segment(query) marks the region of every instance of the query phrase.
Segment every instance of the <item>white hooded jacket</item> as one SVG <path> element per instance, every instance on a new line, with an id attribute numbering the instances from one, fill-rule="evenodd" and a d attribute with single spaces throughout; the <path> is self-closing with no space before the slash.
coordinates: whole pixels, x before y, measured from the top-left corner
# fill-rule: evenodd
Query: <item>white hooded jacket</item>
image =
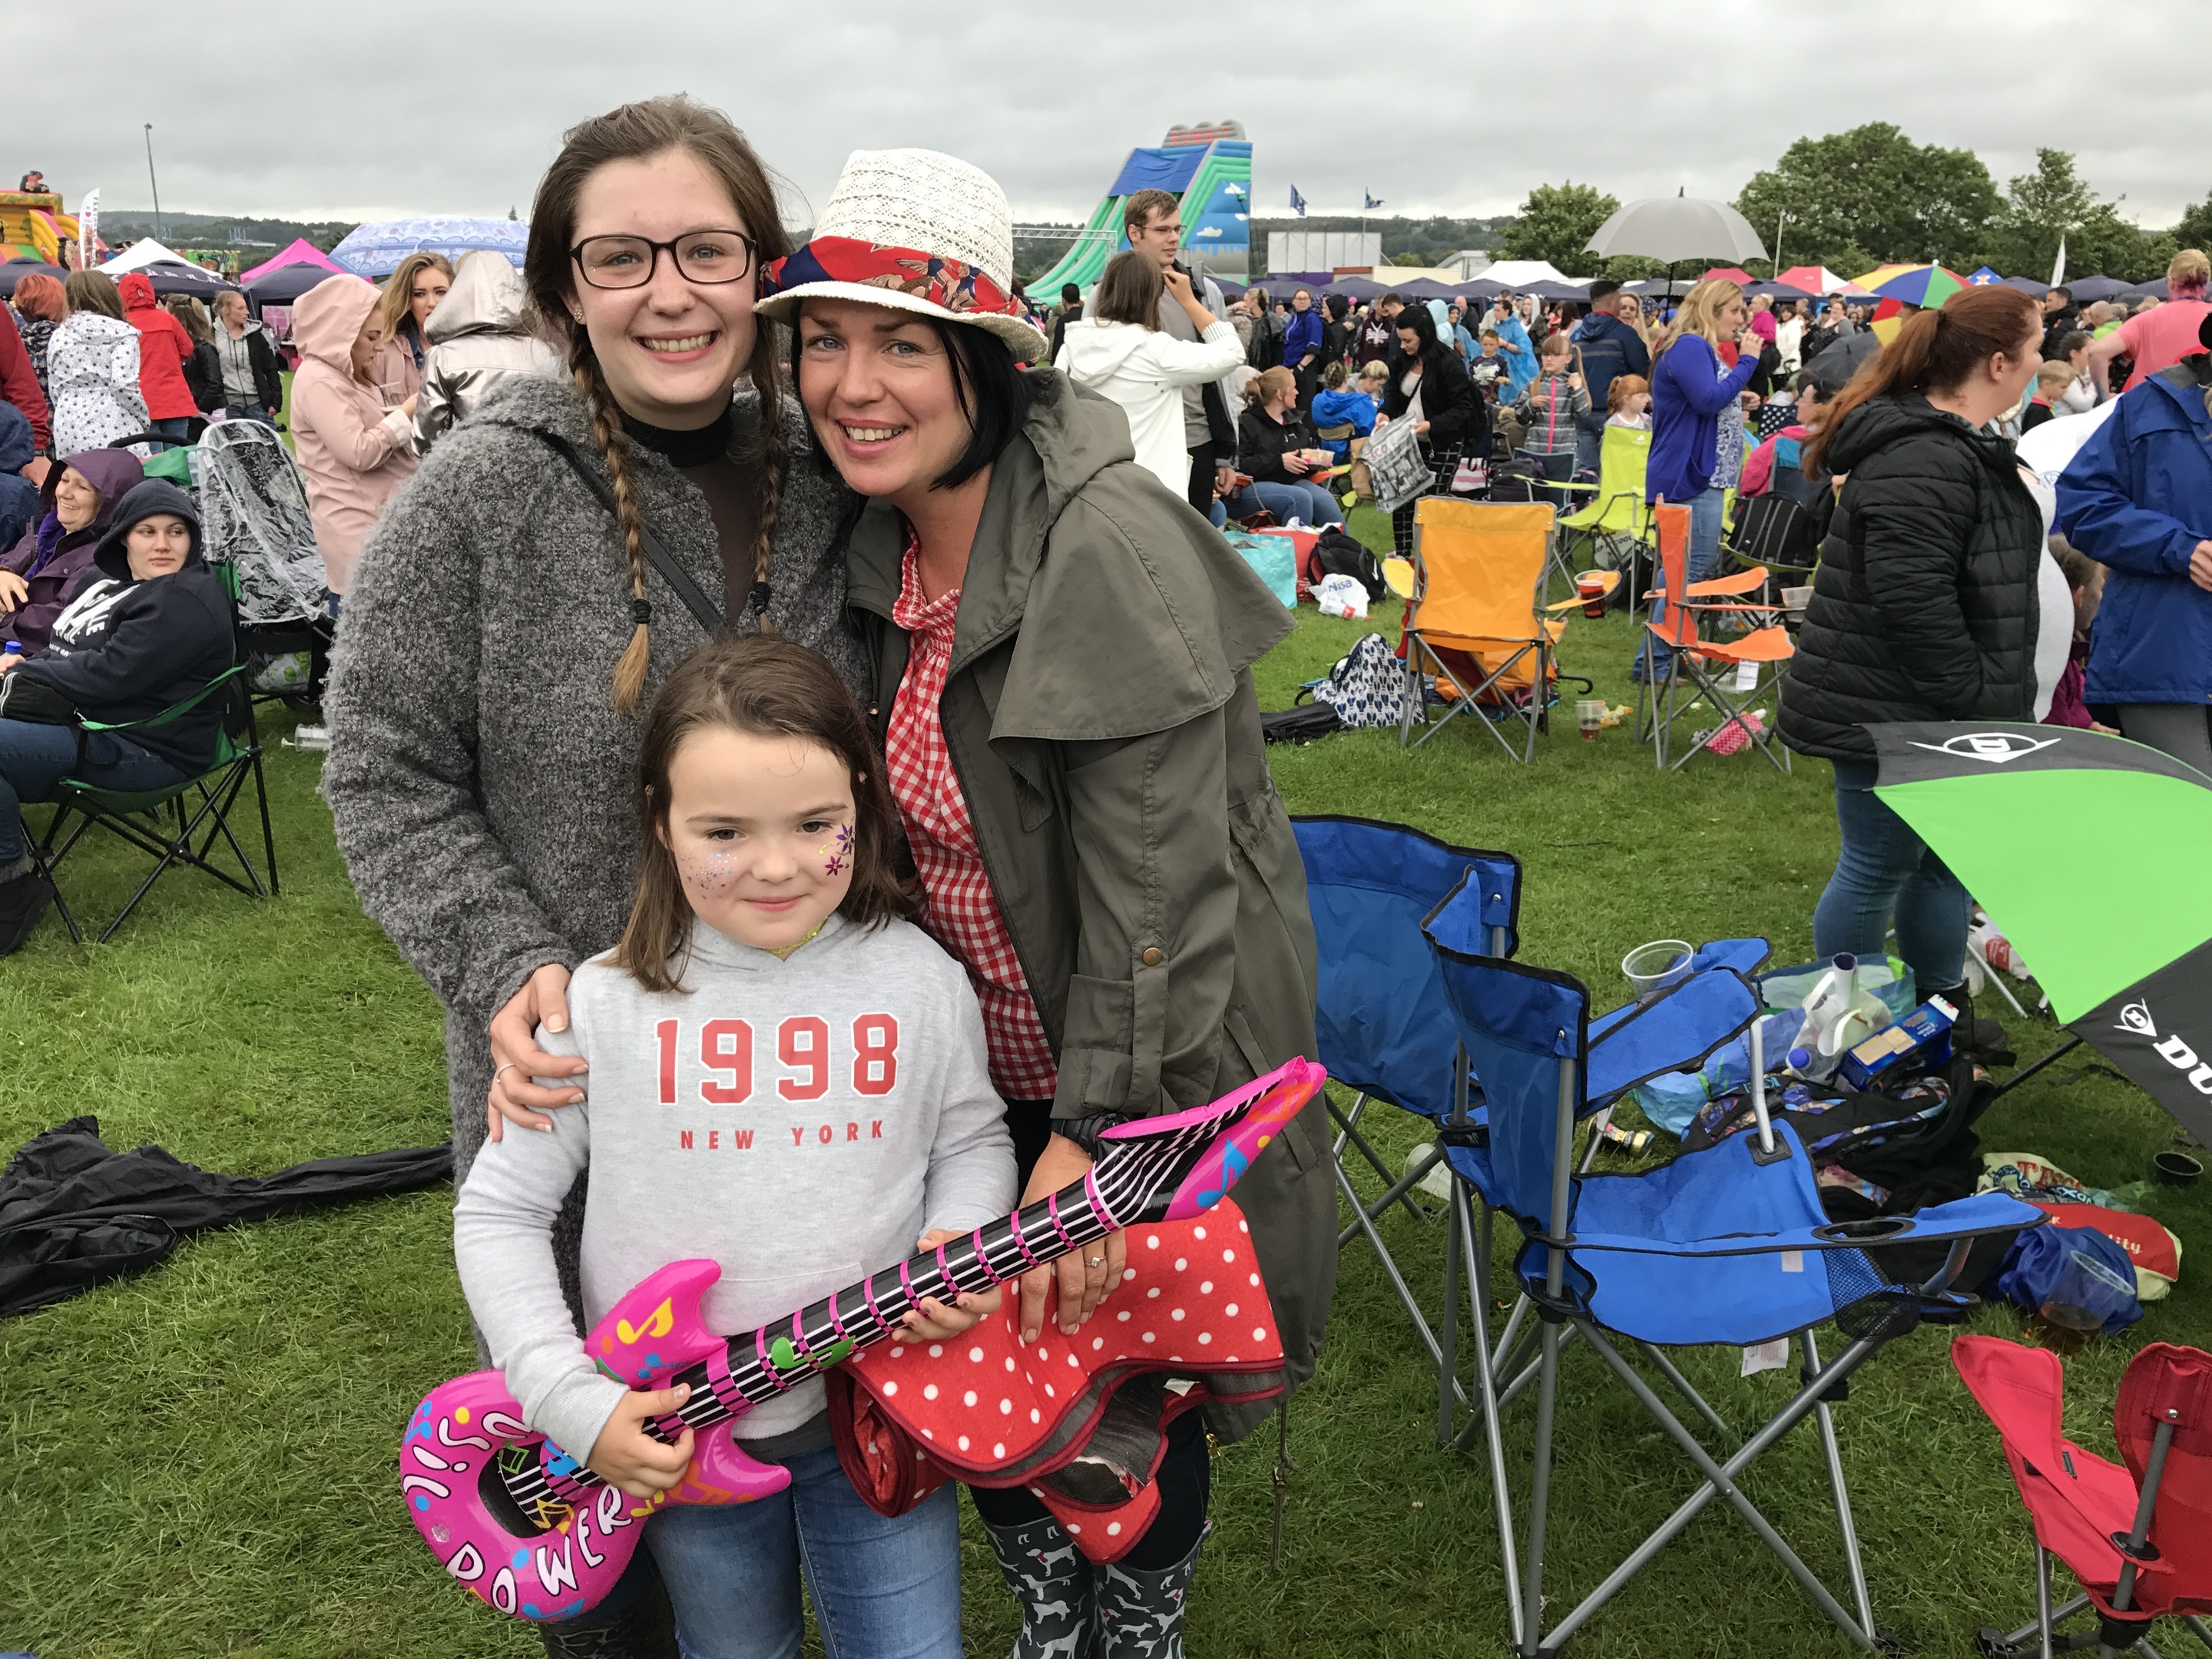
<path id="1" fill-rule="evenodd" d="M 1187 496 L 1191 463 L 1186 446 L 1182 387 L 1219 380 L 1243 363 L 1246 352 L 1231 324 L 1218 319 L 1197 341 L 1182 341 L 1158 330 L 1087 318 L 1068 323 L 1056 366 L 1076 383 L 1120 404 L 1127 414 L 1136 459 L 1180 498 Z"/>

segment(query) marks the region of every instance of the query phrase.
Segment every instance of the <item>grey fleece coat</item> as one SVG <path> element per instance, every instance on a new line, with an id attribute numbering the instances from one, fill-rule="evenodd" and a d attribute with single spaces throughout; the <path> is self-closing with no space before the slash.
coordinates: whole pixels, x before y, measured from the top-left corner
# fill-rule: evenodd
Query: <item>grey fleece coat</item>
<path id="1" fill-rule="evenodd" d="M 1034 369 L 1036 400 L 1023 430 L 997 458 L 962 585 L 941 721 L 990 881 L 1059 1063 L 1054 1118 L 1166 1114 L 1206 1103 L 1300 1054 L 1313 1058 L 1317 952 L 1299 852 L 1266 758 L 1249 665 L 1290 630 L 1288 614 L 1218 534 L 1135 459 L 1121 409 L 1049 369 Z M 1314 1101 L 1241 1180 L 1233 1196 L 1249 1218 L 1294 1384 L 1312 1374 L 1335 1279 L 1337 1210 L 1324 1105 Z M 848 599 L 875 668 L 870 706 L 881 738 L 908 661 L 908 637 L 891 618 L 901 580 L 902 528 L 896 511 L 879 501 L 860 514 L 848 539 Z M 1213 1405 L 1208 1425 L 1224 1439 L 1246 1434 L 1272 1407 Z"/>
<path id="2" fill-rule="evenodd" d="M 466 425 L 444 437 L 385 512 L 364 548 L 337 636 L 325 707 L 332 739 L 324 778 L 339 844 L 362 902 L 444 1004 L 458 1185 L 485 1137 L 489 1020 L 539 966 L 571 967 L 614 945 L 628 919 L 637 855 L 634 774 L 645 708 L 674 665 L 706 637 L 683 603 L 648 566 L 651 660 L 639 714 L 625 719 L 612 708 L 611 680 L 632 633 L 628 561 L 617 525 L 538 432 L 566 435 L 601 472 L 586 403 L 569 382 L 524 375 L 498 387 Z M 866 684 L 860 651 L 844 622 L 844 572 L 831 548 L 848 497 L 841 483 L 804 460 L 804 414 L 787 401 L 784 425 L 792 451 L 772 556 L 770 620 L 780 634 L 821 652 L 856 689 Z M 630 464 L 647 524 L 710 599 L 723 601 L 725 576 L 703 495 L 659 454 L 633 446 Z"/>

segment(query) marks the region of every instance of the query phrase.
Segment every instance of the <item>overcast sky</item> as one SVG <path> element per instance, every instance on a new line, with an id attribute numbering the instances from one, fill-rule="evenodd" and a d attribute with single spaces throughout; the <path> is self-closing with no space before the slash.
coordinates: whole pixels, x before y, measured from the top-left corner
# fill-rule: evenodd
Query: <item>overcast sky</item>
<path id="1" fill-rule="evenodd" d="M 234 0 L 208 14 L 191 7 L 46 6 L 39 14 L 36 69 L 11 73 L 1 133 L 5 184 L 35 165 L 70 202 L 97 185 L 110 211 L 150 204 L 141 125 L 151 121 L 165 210 L 321 219 L 521 212 L 566 124 L 635 97 L 684 90 L 728 112 L 794 189 L 787 216 L 805 223 L 852 148 L 916 144 L 951 151 L 994 173 L 1024 220 L 1086 216 L 1131 146 L 1158 144 L 1170 124 L 1237 118 L 1254 139 L 1256 210 L 1282 214 L 1293 183 L 1316 213 L 1356 211 L 1364 189 L 1399 213 L 1508 213 L 1532 185 L 1573 178 L 1626 199 L 1677 191 L 1727 198 L 1796 137 L 1890 119 L 1918 141 L 1975 149 L 2002 185 L 2043 144 L 2075 150 L 2092 186 L 2154 228 L 2212 190 L 2203 68 L 2207 0 L 1829 0 L 1828 4 L 1662 0 L 1443 9 L 1350 0 L 1205 6 L 1172 0 L 959 8 L 836 0 L 655 0 L 580 7 L 557 0 L 391 0 L 351 6 Z"/>

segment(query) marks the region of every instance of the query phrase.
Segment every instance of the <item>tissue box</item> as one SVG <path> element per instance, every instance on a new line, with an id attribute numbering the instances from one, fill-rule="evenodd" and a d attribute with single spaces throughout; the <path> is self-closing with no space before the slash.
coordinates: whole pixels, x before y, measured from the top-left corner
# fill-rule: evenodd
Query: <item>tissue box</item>
<path id="1" fill-rule="evenodd" d="M 1893 1024 L 1863 1040 L 1845 1054 L 1838 1074 L 1851 1088 L 1863 1093 L 1876 1087 L 1880 1079 L 1912 1060 L 1923 1069 L 1941 1064 L 1950 1056 L 1950 1032 L 1958 1012 L 1942 998 L 1931 998 Z"/>

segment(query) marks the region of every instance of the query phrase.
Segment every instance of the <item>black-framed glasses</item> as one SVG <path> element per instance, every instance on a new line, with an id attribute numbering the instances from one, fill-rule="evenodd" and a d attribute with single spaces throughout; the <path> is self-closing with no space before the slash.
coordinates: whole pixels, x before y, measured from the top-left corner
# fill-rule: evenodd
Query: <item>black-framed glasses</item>
<path id="1" fill-rule="evenodd" d="M 629 235 L 601 235 L 585 238 L 568 251 L 585 283 L 605 290 L 643 287 L 651 282 L 661 252 L 668 252 L 678 275 L 690 283 L 711 285 L 740 281 L 752 270 L 757 245 L 750 237 L 734 230 L 708 229 L 690 232 L 669 242 Z"/>

